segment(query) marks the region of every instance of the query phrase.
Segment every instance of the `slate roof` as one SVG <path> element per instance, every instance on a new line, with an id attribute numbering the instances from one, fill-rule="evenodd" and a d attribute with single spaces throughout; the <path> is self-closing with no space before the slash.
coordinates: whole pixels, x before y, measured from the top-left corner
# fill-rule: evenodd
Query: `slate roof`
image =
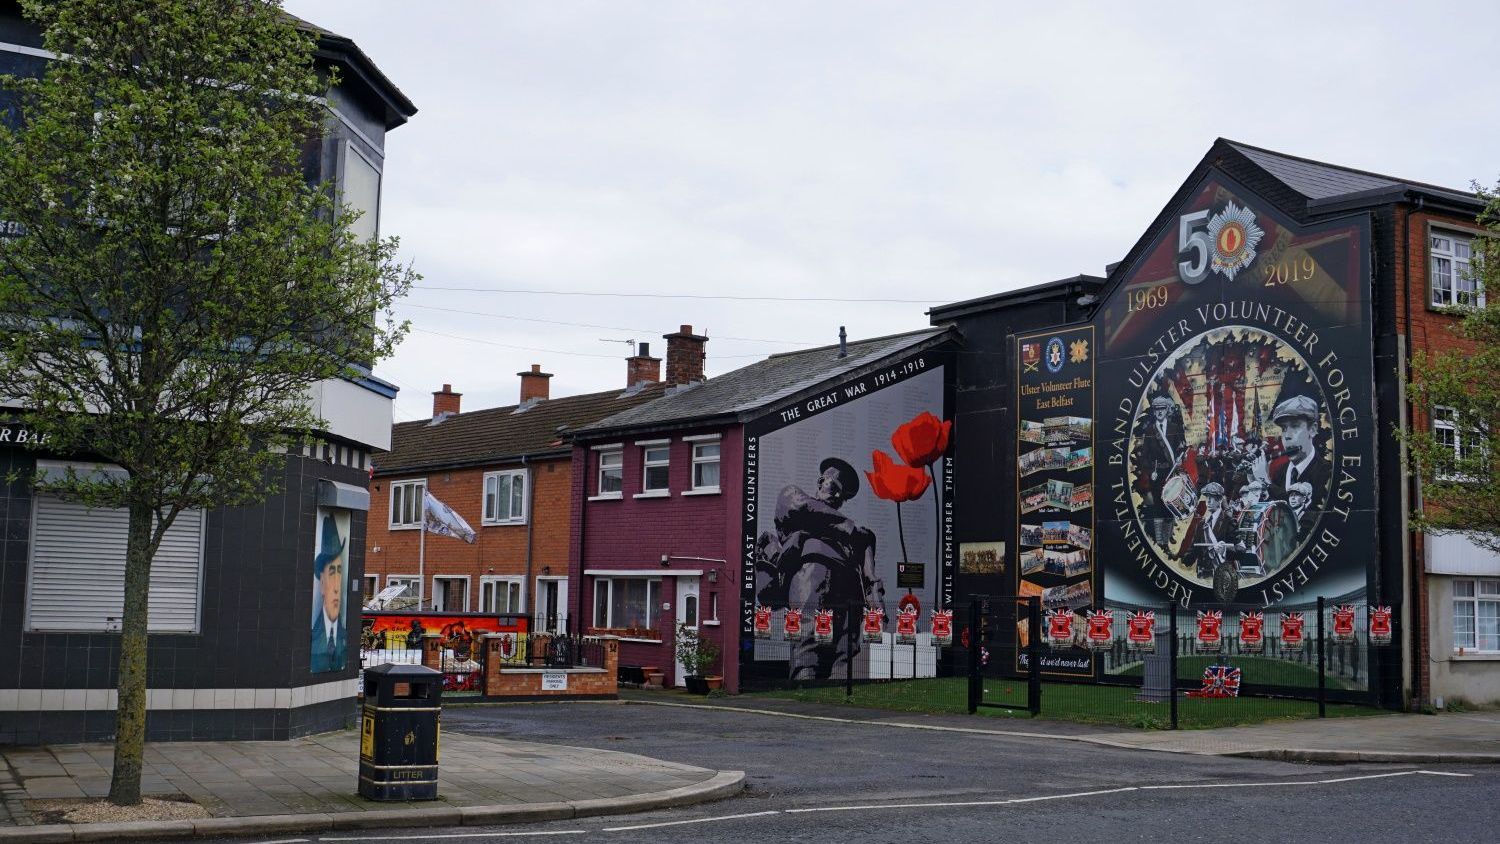
<path id="1" fill-rule="evenodd" d="M 1218 140 L 1245 156 L 1253 163 L 1292 189 L 1314 201 L 1329 201 L 1345 198 L 1354 198 L 1361 194 L 1379 194 L 1391 192 L 1412 191 L 1431 195 L 1463 204 L 1479 204 L 1478 198 L 1472 193 L 1301 158 L 1226 139 Z"/>
<path id="2" fill-rule="evenodd" d="M 940 327 L 847 343 L 847 356 L 839 359 L 837 344 L 778 355 L 696 384 L 669 389 L 662 398 L 604 418 L 575 431 L 581 439 L 619 430 L 663 427 L 676 423 L 743 420 L 775 404 L 824 383 L 870 367 L 890 357 L 935 345 L 947 339 L 948 329 Z"/>
<path id="3" fill-rule="evenodd" d="M 574 429 L 663 395 L 665 386 L 653 383 L 638 390 L 617 390 L 544 400 L 517 414 L 518 404 L 451 415 L 436 425 L 426 420 L 393 425 L 391 451 L 374 458 L 375 476 L 409 473 L 416 470 L 469 467 L 517 462 L 524 455 L 530 458 L 567 455 L 571 448 L 561 437 Z"/>

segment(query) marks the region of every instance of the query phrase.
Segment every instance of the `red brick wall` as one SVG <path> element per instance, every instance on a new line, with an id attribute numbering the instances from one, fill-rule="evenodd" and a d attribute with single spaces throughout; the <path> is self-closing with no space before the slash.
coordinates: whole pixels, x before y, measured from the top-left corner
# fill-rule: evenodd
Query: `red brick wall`
<path id="1" fill-rule="evenodd" d="M 1472 218 L 1403 209 L 1396 211 L 1397 263 L 1403 269 L 1409 285 L 1403 298 L 1399 273 L 1396 279 L 1396 313 L 1398 332 L 1405 335 L 1414 361 L 1432 352 L 1451 349 L 1461 351 L 1470 345 L 1453 334 L 1452 329 L 1461 318 L 1431 309 L 1429 284 L 1431 263 L 1428 248 L 1432 227 L 1472 233 L 1479 231 Z M 1418 681 L 1424 698 L 1431 699 L 1430 651 L 1431 627 L 1430 619 L 1419 625 L 1413 663 L 1419 673 Z M 1412 532 L 1413 552 L 1412 565 L 1423 568 L 1426 558 L 1424 538 L 1421 533 Z M 1411 605 L 1425 612 L 1427 607 L 1427 578 L 1418 577 L 1417 594 L 1410 596 Z M 1409 424 L 1420 430 L 1431 426 L 1427 414 L 1412 406 Z M 1409 335 L 1407 320 L 1408 313 L 1410 317 Z"/>
<path id="2" fill-rule="evenodd" d="M 486 471 L 520 468 L 518 464 L 376 477 L 372 482 L 365 574 L 380 574 L 379 587 L 386 586 L 386 575 L 417 575 L 419 531 L 412 529 L 389 529 L 390 486 L 393 481 L 426 478 L 429 492 L 455 510 L 476 530 L 477 540 L 471 545 L 454 538 L 428 535 L 426 542 L 424 598 L 431 600 L 433 575 L 465 575 L 469 576 L 469 611 L 478 609 L 480 576 L 487 575 L 525 576 L 528 525 L 482 526 L 483 477 Z M 566 573 L 569 558 L 568 541 L 571 475 L 570 462 L 564 458 L 531 463 L 533 486 L 529 519 L 532 523 L 532 580 L 525 588 L 528 612 L 535 579 L 547 565 L 555 576 Z"/>

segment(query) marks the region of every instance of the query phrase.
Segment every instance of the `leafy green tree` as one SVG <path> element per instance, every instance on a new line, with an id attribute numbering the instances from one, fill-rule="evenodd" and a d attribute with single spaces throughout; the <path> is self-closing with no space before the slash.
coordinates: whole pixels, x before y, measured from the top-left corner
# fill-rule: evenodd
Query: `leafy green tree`
<path id="1" fill-rule="evenodd" d="M 35 481 L 38 489 L 97 506 L 124 508 L 129 512 L 112 802 L 139 803 L 145 727 L 149 579 L 152 559 L 167 528 L 186 509 L 249 504 L 265 498 L 279 474 L 285 451 L 320 425 L 307 399 L 312 385 L 388 357 L 406 330 L 389 309 L 418 276 L 394 261 L 395 241 L 362 240 L 348 229 L 358 214 L 340 211 L 333 188 L 305 175 L 302 150 L 313 149 L 332 123 L 322 95 L 338 80 L 319 72 L 312 59 L 316 41 L 271 0 L 25 0 L 22 11 L 44 30 L 45 46 L 55 57 L 39 77 L 0 79 L 16 98 L 19 125 L 0 128 L 0 216 L 21 224 L 22 234 L 0 241 L 0 395 L 20 399 L 23 419 L 59 453 L 84 455 L 124 467 L 123 481 L 91 472 Z"/>
<path id="2" fill-rule="evenodd" d="M 1420 473 L 1423 508 L 1413 515 L 1414 523 L 1422 530 L 1460 533 L 1479 545 L 1500 552 L 1500 408 L 1500 186 L 1493 192 L 1478 189 L 1487 206 L 1477 219 L 1486 232 L 1474 239 L 1471 271 L 1480 288 L 1488 293 L 1485 306 L 1452 311 L 1463 318 L 1452 327 L 1452 340 L 1439 351 L 1414 358 L 1411 400 L 1430 419 L 1440 413 L 1453 423 L 1452 429 L 1440 433 L 1431 425 L 1405 435 L 1412 471 Z"/>

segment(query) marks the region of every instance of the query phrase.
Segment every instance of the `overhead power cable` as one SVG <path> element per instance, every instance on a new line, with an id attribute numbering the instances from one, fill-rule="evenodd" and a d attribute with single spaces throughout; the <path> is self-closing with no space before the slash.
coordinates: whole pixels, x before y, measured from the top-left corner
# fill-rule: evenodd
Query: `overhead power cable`
<path id="1" fill-rule="evenodd" d="M 547 290 L 532 289 L 433 286 L 424 285 L 413 290 L 460 292 L 622 298 L 646 298 L 774 302 L 796 302 L 906 304 L 941 304 L 947 300 L 864 297 L 850 298 L 828 297 L 792 297 L 662 293 Z"/>
<path id="2" fill-rule="evenodd" d="M 469 337 L 420 328 L 412 328 L 417 332 L 488 345 L 519 350 L 531 351 L 570 356 L 618 360 L 622 359 L 620 355 L 589 353 L 503 343 L 480 338 Z M 717 355 L 713 357 L 718 360 L 745 358 L 764 358 L 763 354 L 749 354 L 747 355 Z"/>
<path id="3" fill-rule="evenodd" d="M 666 334 L 656 329 L 605 325 L 527 317 L 417 304 L 403 301 L 400 306 L 475 316 L 556 325 L 628 332 L 651 335 L 659 333 Z M 716 335 L 711 339 L 799 346 L 819 345 L 808 341 L 767 339 Z"/>

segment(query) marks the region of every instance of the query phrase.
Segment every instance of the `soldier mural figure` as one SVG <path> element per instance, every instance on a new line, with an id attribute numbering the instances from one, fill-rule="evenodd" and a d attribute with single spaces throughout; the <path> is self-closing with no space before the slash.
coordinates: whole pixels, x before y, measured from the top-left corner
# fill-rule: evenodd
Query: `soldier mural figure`
<path id="1" fill-rule="evenodd" d="M 770 579 L 759 595 L 762 605 L 800 609 L 808 619 L 819 609 L 833 609 L 833 639 L 827 643 L 818 643 L 809 624 L 803 638 L 792 643 L 789 672 L 792 680 L 819 679 L 842 675 L 845 663 L 859 654 L 859 636 L 850 634 L 861 619 L 861 613 L 850 614 L 850 606 L 883 605 L 885 588 L 875 569 L 875 535 L 839 511 L 843 504 L 860 492 L 858 474 L 848 462 L 831 456 L 820 463 L 815 495 L 790 484 L 779 493 L 775 514 L 776 534 L 762 533 L 758 540 L 758 570 Z"/>

